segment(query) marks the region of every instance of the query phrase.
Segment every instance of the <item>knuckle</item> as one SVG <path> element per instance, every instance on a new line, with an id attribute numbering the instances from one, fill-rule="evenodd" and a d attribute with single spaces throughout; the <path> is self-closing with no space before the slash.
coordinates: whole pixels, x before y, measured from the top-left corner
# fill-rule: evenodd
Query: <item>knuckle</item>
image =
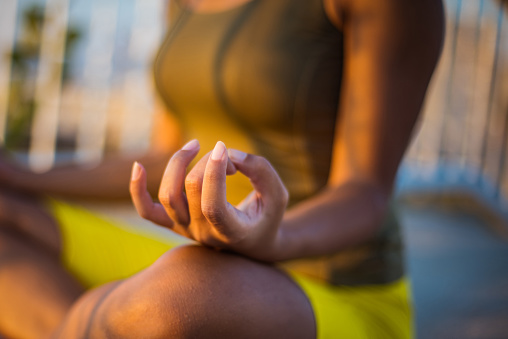
<path id="1" fill-rule="evenodd" d="M 180 197 L 177 192 L 172 191 L 170 192 L 161 192 L 158 197 L 159 201 L 165 208 L 169 208 L 174 210 L 178 208 L 178 201 Z"/>
<path id="2" fill-rule="evenodd" d="M 207 181 L 215 182 L 221 180 L 222 176 L 221 173 L 219 173 L 215 171 L 209 171 L 206 173 L 206 177 Z"/>
<path id="3" fill-rule="evenodd" d="M 168 206 L 173 209 L 177 209 L 178 207 L 178 200 L 180 197 L 178 193 L 176 192 L 170 192 L 168 198 L 168 202 L 167 206 Z"/>
<path id="4" fill-rule="evenodd" d="M 264 157 L 260 156 L 256 156 L 254 164 L 254 171 L 253 176 L 255 180 L 261 179 L 268 172 L 272 169 L 270 162 Z"/>
<path id="5" fill-rule="evenodd" d="M 142 209 L 138 209 L 138 212 L 137 210 L 139 216 L 144 219 L 149 219 L 149 214 L 145 209 L 141 208 Z"/>
<path id="6" fill-rule="evenodd" d="M 211 224 L 216 225 L 222 225 L 225 219 L 225 213 L 215 205 L 213 204 L 208 204 L 206 203 L 202 205 L 202 212 L 203 214 Z"/>
<path id="7" fill-rule="evenodd" d="M 197 192 L 201 191 L 201 181 L 199 177 L 194 175 L 188 175 L 185 181 L 185 187 L 187 191 Z"/>
<path id="8" fill-rule="evenodd" d="M 170 204 L 170 199 L 168 194 L 164 192 L 159 192 L 158 197 L 159 202 L 164 206 L 169 206 Z"/>

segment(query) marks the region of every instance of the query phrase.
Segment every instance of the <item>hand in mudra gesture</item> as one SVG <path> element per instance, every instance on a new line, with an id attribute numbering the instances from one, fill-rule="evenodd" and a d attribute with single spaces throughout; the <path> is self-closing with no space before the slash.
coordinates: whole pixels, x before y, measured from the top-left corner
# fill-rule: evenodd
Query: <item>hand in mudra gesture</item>
<path id="1" fill-rule="evenodd" d="M 142 166 L 135 162 L 130 187 L 131 197 L 140 216 L 157 224 L 169 228 L 182 235 L 208 246 L 227 249 L 240 253 L 255 259 L 270 261 L 272 253 L 277 245 L 278 230 L 288 201 L 288 193 L 277 173 L 265 158 L 233 150 L 228 151 L 222 142 L 218 142 L 213 151 L 201 158 L 186 176 L 186 169 L 199 151 L 199 144 L 195 139 L 175 153 L 167 165 L 159 190 L 159 203 L 153 202 L 146 188 L 146 172 Z M 236 208 L 226 200 L 226 174 L 234 174 L 237 169 L 250 179 L 254 189 Z"/>

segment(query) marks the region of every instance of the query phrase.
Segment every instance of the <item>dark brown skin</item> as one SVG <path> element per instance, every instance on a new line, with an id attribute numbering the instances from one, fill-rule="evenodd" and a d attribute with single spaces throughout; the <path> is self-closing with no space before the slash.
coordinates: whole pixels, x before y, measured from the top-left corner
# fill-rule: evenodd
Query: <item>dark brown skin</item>
<path id="1" fill-rule="evenodd" d="M 79 296 L 83 293 L 83 289 L 61 266 L 58 259 L 58 249 L 53 241 L 46 242 L 47 237 L 41 237 L 37 234 L 22 233 L 27 229 L 23 224 L 15 225 L 0 220 L 0 333 L 8 338 L 47 338 L 61 322 L 68 310 Z M 43 216 L 44 210 L 33 211 L 37 206 L 31 203 L 23 205 L 10 203 L 11 213 L 15 214 L 21 211 L 13 209 L 21 208 L 24 213 L 39 217 Z M 50 234 L 57 229 L 50 223 L 38 223 L 33 220 L 28 220 L 29 231 L 37 227 L 37 233 L 46 230 Z"/>
<path id="2" fill-rule="evenodd" d="M 286 211 L 284 204 L 273 206 L 267 202 L 284 199 L 287 194 L 275 172 L 263 158 L 248 154 L 244 160 L 226 155 L 220 145 L 215 148 L 220 157 L 199 161 L 186 178 L 185 169 L 197 152 L 193 150 L 179 150 L 167 166 L 160 188 L 160 204 L 154 204 L 147 197 L 147 181 L 152 182 L 150 170 L 135 166 L 130 188 L 133 201 L 142 216 L 184 235 L 214 247 L 225 248 L 243 255 L 228 254 L 204 247 L 184 247 L 171 250 L 149 268 L 128 279 L 100 287 L 83 295 L 67 315 L 56 335 L 61 338 L 86 337 L 157 338 L 272 337 L 311 338 L 315 336 L 315 324 L 312 310 L 305 295 L 296 284 L 283 273 L 270 265 L 262 264 L 252 259 L 271 262 L 334 253 L 348 246 L 366 241 L 376 232 L 383 217 L 398 166 L 407 146 L 420 110 L 428 83 L 440 51 L 443 32 L 443 13 L 441 0 L 324 0 L 327 13 L 333 23 L 344 32 L 345 46 L 344 75 L 329 186 L 320 194 Z M 254 180 L 256 192 L 243 205 L 235 207 L 228 205 L 222 192 L 228 157 L 236 168 Z M 203 0 L 188 2 L 195 11 L 218 11 L 237 6 L 249 0 Z M 186 197 L 181 194 L 184 185 L 189 193 Z"/>

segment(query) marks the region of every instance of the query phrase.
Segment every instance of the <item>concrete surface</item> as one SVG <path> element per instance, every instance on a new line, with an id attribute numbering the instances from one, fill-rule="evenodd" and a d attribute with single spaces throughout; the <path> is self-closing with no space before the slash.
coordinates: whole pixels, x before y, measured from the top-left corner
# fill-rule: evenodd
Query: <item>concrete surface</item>
<path id="1" fill-rule="evenodd" d="M 414 302 L 416 310 L 417 334 L 419 339 L 449 338 L 466 339 L 497 339 L 508 338 L 508 241 L 496 235 L 478 218 L 463 212 L 456 212 L 436 207 L 414 207 L 402 205 L 399 211 L 404 227 L 407 249 L 407 265 L 412 279 Z"/>

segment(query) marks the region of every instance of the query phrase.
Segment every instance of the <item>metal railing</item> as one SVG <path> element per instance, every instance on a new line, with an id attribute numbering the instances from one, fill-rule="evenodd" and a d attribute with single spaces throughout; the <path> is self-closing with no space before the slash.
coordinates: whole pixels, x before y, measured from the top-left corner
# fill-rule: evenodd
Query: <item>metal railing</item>
<path id="1" fill-rule="evenodd" d="M 0 143 L 5 143 L 14 104 L 13 82 L 17 79 L 15 58 L 10 57 L 27 37 L 23 36 L 24 15 L 36 4 L 42 8 L 38 54 L 26 84 L 34 98 L 30 119 L 30 133 L 25 146 L 29 163 L 34 170 L 43 171 L 53 166 L 57 158 L 69 153 L 74 162 L 98 162 L 108 149 L 121 152 L 141 151 L 148 146 L 153 101 L 148 69 L 153 55 L 160 41 L 163 28 L 163 0 L 0 0 L 0 52 L 3 57 L 0 63 Z M 495 0 L 445 0 L 447 18 L 445 46 L 427 98 L 420 129 L 408 153 L 399 175 L 399 188 L 407 190 L 418 188 L 437 189 L 459 187 L 471 187 L 508 212 L 508 149 L 508 2 Z M 81 39 L 78 43 L 70 44 L 69 37 L 77 26 Z M 76 50 L 69 56 L 69 45 Z"/>
<path id="2" fill-rule="evenodd" d="M 439 190 L 470 188 L 500 208 L 508 211 L 506 200 L 508 196 L 507 150 L 508 136 L 508 3 L 504 1 L 482 0 L 448 0 L 445 2 L 447 15 L 445 43 L 442 56 L 428 92 L 420 129 L 407 155 L 399 176 L 399 184 L 402 190 L 415 189 Z"/>
<path id="3" fill-rule="evenodd" d="M 99 162 L 107 148 L 122 152 L 141 151 L 148 146 L 153 100 L 149 69 L 152 58 L 161 39 L 164 13 L 162 0 L 95 0 L 87 1 L 65 0 L 1 0 L 0 22 L 2 26 L 0 37 L 0 53 L 4 56 L 0 66 L 0 143 L 8 143 L 9 122 L 16 121 L 17 108 L 26 104 L 30 111 L 26 118 L 30 127 L 29 136 L 25 142 L 21 141 L 21 149 L 27 152 L 29 165 L 36 171 L 44 171 L 55 165 L 55 158 L 66 153 L 60 144 L 70 144 L 71 157 L 75 162 Z M 39 54 L 26 62 L 36 64 L 30 71 L 16 72 L 16 59 L 19 63 L 31 57 L 24 54 L 32 43 Z M 81 38 L 72 45 L 76 51 L 71 56 L 69 50 L 71 33 Z M 33 102 L 24 103 L 13 99 L 22 96 L 20 92 L 33 97 Z M 13 81 L 23 84 L 13 92 Z M 65 70 L 72 75 L 65 76 Z"/>

